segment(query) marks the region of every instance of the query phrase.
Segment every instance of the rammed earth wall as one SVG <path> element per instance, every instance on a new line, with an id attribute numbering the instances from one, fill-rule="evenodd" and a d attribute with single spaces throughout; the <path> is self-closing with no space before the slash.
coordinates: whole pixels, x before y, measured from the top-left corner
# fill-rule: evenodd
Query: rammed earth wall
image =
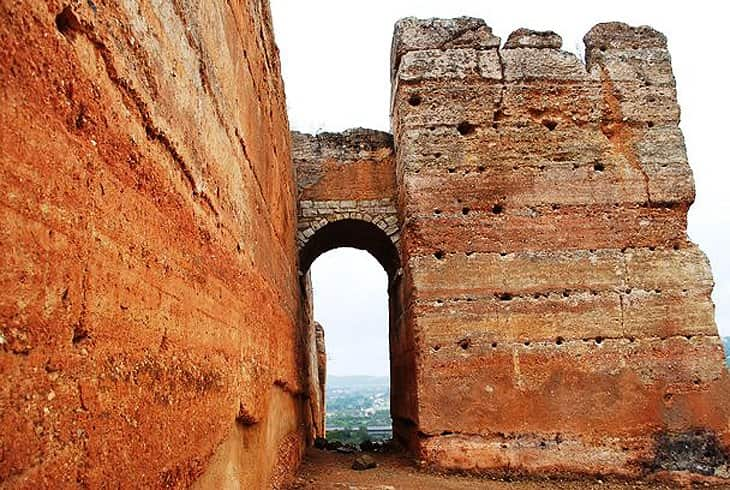
<path id="1" fill-rule="evenodd" d="M 397 23 L 392 50 L 393 97 L 392 118 L 402 228 L 401 247 L 406 289 L 405 313 L 416 351 L 416 399 L 401 434 L 408 432 L 410 449 L 434 466 L 457 470 L 618 474 L 632 477 L 664 470 L 686 470 L 697 475 L 724 475 L 730 441 L 728 379 L 710 297 L 713 281 L 706 258 L 686 236 L 686 213 L 695 196 L 681 132 L 674 82 L 665 36 L 647 27 L 634 28 L 618 23 L 597 25 L 585 37 L 587 65 L 561 49 L 559 35 L 519 30 L 502 47 L 487 25 L 478 19 L 422 20 L 409 18 Z"/>
<path id="2" fill-rule="evenodd" d="M 389 284 L 392 412 L 396 437 L 417 457 L 441 469 L 499 473 L 653 475 L 718 483 L 728 476 L 730 385 L 709 297 L 714 283 L 704 254 L 686 238 L 686 217 L 695 193 L 684 147 L 666 38 L 652 28 L 600 23 L 585 36 L 586 64 L 561 49 L 559 35 L 518 29 L 503 46 L 483 21 L 467 18 L 398 21 L 392 49 L 392 134 L 366 130 L 312 136 L 290 132 L 267 2 L 70 2 L 24 0 L 0 5 L 0 95 L 0 374 L 0 483 L 10 487 L 268 488 L 284 486 L 298 464 L 305 446 L 323 432 L 325 350 L 312 314 L 308 268 L 319 255 L 339 245 L 371 251 L 387 271 Z"/>
<path id="3" fill-rule="evenodd" d="M 0 369 L 4 381 L 0 389 L 0 486 L 17 488 L 178 488 L 196 483 L 203 488 L 263 488 L 282 483 L 296 468 L 310 431 L 306 373 L 307 337 L 302 331 L 296 245 L 296 200 L 284 97 L 267 2 L 69 2 L 28 0 L 1 4 L 0 125 Z"/>

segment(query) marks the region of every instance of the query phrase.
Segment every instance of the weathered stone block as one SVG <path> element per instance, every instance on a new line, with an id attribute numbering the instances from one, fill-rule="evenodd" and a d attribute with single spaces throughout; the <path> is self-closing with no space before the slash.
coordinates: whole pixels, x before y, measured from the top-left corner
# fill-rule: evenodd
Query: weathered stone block
<path id="1" fill-rule="evenodd" d="M 394 71 L 398 70 L 402 56 L 409 52 L 421 50 L 443 50 L 464 47 L 479 49 L 488 49 L 497 48 L 500 43 L 500 38 L 492 34 L 491 28 L 481 19 L 462 17 L 454 19 L 419 19 L 411 17 L 399 20 L 395 26 L 391 54 L 391 66 Z"/>
<path id="2" fill-rule="evenodd" d="M 504 64 L 504 77 L 506 82 L 511 82 L 519 80 L 561 80 L 577 82 L 586 82 L 594 78 L 586 70 L 585 66 L 574 54 L 556 49 L 542 49 L 525 47 L 506 49 L 500 53 Z"/>
<path id="3" fill-rule="evenodd" d="M 524 28 L 520 28 L 511 33 L 504 45 L 503 49 L 524 48 L 545 48 L 560 49 L 562 46 L 562 38 L 556 33 L 552 31 L 536 31 Z"/>

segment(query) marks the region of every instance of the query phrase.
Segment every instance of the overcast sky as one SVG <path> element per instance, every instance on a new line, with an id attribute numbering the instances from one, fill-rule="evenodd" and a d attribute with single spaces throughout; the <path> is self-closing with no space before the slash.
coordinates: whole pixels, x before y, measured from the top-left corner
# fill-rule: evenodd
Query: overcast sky
<path id="1" fill-rule="evenodd" d="M 444 0 L 372 0 L 368 2 L 341 0 L 271 0 L 276 40 L 280 50 L 291 128 L 305 132 L 338 131 L 359 126 L 389 131 L 389 53 L 394 22 L 400 17 L 455 17 L 466 15 L 485 19 L 504 43 L 510 32 L 520 27 L 555 31 L 563 37 L 563 49 L 582 54 L 582 37 L 597 22 L 621 21 L 634 25 L 648 24 L 667 35 L 682 112 L 682 127 L 697 189 L 697 199 L 690 211 L 689 235 L 709 255 L 716 283 L 713 295 L 721 335 L 730 335 L 730 261 L 725 254 L 730 248 L 730 163 L 724 145 L 728 139 L 730 100 L 726 92 L 729 68 L 726 59 L 728 18 L 722 2 L 613 1 L 599 2 Z M 341 249 L 324 254 L 312 267 L 315 296 L 315 317 L 324 325 L 329 358 L 328 373 L 337 375 L 356 374 L 388 374 L 386 277 L 376 261 L 363 252 Z"/>

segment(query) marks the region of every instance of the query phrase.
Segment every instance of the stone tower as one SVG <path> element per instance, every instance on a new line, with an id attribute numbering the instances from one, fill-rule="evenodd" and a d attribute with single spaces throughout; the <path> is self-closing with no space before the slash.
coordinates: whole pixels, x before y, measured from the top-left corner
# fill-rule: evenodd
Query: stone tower
<path id="1" fill-rule="evenodd" d="M 558 34 L 517 29 L 503 45 L 481 19 L 419 20 L 411 17 L 397 22 L 392 49 L 392 135 L 359 129 L 340 134 L 294 135 L 292 152 L 298 177 L 300 268 L 304 274 L 318 254 L 340 245 L 368 249 L 390 274 L 391 411 L 396 437 L 418 457 L 441 469 L 497 472 L 618 474 L 631 477 L 676 470 L 707 476 L 725 472 L 730 434 L 728 423 L 729 386 L 710 296 L 713 284 L 707 259 L 686 236 L 687 212 L 695 196 L 681 132 L 674 82 L 665 36 L 650 28 L 613 23 L 596 25 L 585 37 L 586 63 L 562 49 Z"/>
<path id="2" fill-rule="evenodd" d="M 410 18 L 397 22 L 392 49 L 392 116 L 401 229 L 401 258 L 408 299 L 404 306 L 407 330 L 415 345 L 414 395 L 406 412 L 397 414 L 396 430 L 425 461 L 443 468 L 486 471 L 506 469 L 529 472 L 608 473 L 635 476 L 651 471 L 682 470 L 709 475 L 725 462 L 730 438 L 727 372 L 710 297 L 713 282 L 707 259 L 686 236 L 687 211 L 695 196 L 680 128 L 674 80 L 665 36 L 649 27 L 634 28 L 620 23 L 597 24 L 585 37 L 586 64 L 563 50 L 558 34 L 519 29 L 502 46 L 483 21 L 469 18 L 421 20 Z"/>

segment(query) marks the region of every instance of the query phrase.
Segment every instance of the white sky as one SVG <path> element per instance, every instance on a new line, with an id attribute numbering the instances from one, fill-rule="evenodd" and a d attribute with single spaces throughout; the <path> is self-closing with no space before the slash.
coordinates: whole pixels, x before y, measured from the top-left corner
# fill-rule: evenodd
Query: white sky
<path id="1" fill-rule="evenodd" d="M 690 163 L 695 175 L 697 199 L 690 211 L 689 235 L 710 257 L 716 283 L 713 295 L 721 335 L 730 335 L 730 260 L 724 253 L 730 249 L 730 168 L 724 144 L 729 125 L 730 97 L 725 93 L 730 69 L 725 57 L 728 18 L 722 2 L 690 2 L 615 0 L 610 2 L 443 0 L 372 0 L 368 2 L 345 0 L 271 0 L 276 40 L 280 50 L 291 128 L 305 132 L 336 131 L 359 126 L 389 131 L 389 55 L 394 21 L 402 17 L 454 17 L 466 15 L 485 19 L 504 43 L 509 33 L 520 27 L 555 31 L 563 37 L 563 49 L 577 53 L 582 52 L 582 37 L 596 22 L 621 21 L 634 25 L 649 24 L 668 36 L 682 114 L 681 127 L 685 136 Z M 378 280 L 370 269 L 383 270 L 365 254 L 334 251 L 316 261 L 312 269 L 315 292 L 315 315 L 325 327 L 333 374 L 387 374 L 387 306 L 384 284 L 380 295 L 372 291 Z M 357 350 L 385 353 L 384 366 L 378 365 L 383 355 L 358 357 Z M 347 296 L 343 294 L 347 283 L 355 286 Z M 355 306 L 353 296 L 361 302 Z M 348 278 L 358 278 L 358 284 Z"/>

